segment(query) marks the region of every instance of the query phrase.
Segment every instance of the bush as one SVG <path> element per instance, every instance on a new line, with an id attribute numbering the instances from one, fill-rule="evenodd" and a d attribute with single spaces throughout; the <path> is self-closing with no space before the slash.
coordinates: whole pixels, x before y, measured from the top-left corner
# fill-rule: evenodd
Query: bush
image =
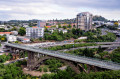
<path id="1" fill-rule="evenodd" d="M 43 68 L 43 71 L 46 72 L 48 71 L 47 68 Z"/>
<path id="2" fill-rule="evenodd" d="M 42 68 L 40 68 L 39 71 L 42 72 Z"/>

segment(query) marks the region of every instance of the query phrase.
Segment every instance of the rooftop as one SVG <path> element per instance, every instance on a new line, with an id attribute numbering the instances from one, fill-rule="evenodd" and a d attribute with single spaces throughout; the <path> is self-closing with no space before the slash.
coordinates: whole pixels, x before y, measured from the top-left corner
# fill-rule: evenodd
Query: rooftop
<path id="1" fill-rule="evenodd" d="M 0 32 L 0 34 L 11 34 L 13 32 Z"/>

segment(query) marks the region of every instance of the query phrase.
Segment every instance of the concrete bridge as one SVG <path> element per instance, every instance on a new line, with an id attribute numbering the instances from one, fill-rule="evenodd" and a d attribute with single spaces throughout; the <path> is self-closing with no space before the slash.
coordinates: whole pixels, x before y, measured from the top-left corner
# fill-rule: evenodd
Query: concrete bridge
<path id="1" fill-rule="evenodd" d="M 88 73 L 90 70 L 90 69 L 94 69 L 96 71 L 97 69 L 96 68 L 104 69 L 113 70 L 120 70 L 120 64 L 106 61 L 99 60 L 95 59 L 82 56 L 77 56 L 64 53 L 56 51 L 52 51 L 48 50 L 35 48 L 22 45 L 19 44 L 5 43 L 5 47 L 9 49 L 12 53 L 20 54 L 22 53 L 24 55 L 25 53 L 26 51 L 28 54 L 27 66 L 30 70 L 34 69 L 45 60 L 48 59 L 52 58 L 56 58 L 61 60 L 70 66 L 76 73 L 80 73 L 80 71 L 81 69 L 86 72 Z M 81 64 L 87 64 L 88 68 L 86 71 L 84 67 L 84 66 Z M 25 56 L 22 56 L 24 57 L 25 57 Z"/>

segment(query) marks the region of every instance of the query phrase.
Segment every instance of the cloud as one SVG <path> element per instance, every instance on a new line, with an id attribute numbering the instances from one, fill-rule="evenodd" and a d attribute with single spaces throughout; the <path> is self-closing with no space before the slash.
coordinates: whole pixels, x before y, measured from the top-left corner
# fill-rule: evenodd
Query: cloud
<path id="1" fill-rule="evenodd" d="M 77 13 L 84 11 L 88 11 L 94 14 L 95 15 L 101 15 L 109 19 L 119 19 L 120 15 L 120 4 L 119 0 L 0 0 L 1 7 L 0 8 L 0 20 L 4 20 L 17 19 L 21 19 L 25 20 L 30 19 L 54 19 L 59 18 L 57 19 L 68 18 L 75 18 Z"/>

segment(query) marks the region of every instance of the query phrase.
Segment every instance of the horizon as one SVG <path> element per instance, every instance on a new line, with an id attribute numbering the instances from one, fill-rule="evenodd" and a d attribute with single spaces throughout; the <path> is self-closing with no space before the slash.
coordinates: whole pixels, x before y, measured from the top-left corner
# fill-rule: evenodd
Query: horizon
<path id="1" fill-rule="evenodd" d="M 0 3 L 1 3 L 0 12 L 0 21 L 18 20 L 33 20 L 31 19 L 46 20 L 59 19 L 69 19 L 76 18 L 76 16 L 78 13 L 85 12 L 89 12 L 95 15 L 101 16 L 109 20 L 119 20 L 120 14 L 120 8 L 119 6 L 120 2 L 117 0 L 105 0 L 107 1 L 101 0 L 90 0 L 92 1 L 87 0 L 81 1 L 83 0 L 70 0 L 62 1 L 64 0 L 59 1 L 51 0 L 25 0 L 27 1 L 21 0 L 1 0 Z"/>

